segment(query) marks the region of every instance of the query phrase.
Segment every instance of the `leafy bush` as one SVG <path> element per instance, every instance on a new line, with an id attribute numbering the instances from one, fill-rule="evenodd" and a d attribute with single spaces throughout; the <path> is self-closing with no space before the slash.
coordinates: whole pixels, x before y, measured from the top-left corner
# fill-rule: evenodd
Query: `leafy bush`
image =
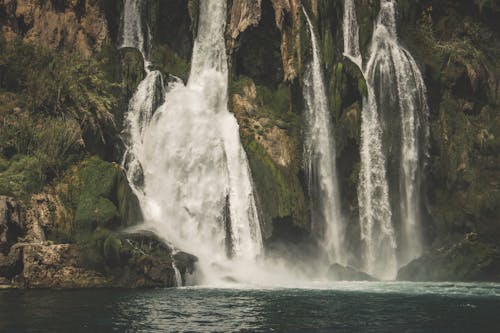
<path id="1" fill-rule="evenodd" d="M 107 80 L 104 72 L 97 61 L 91 58 L 86 59 L 76 54 L 70 54 L 44 49 L 37 46 L 19 41 L 11 42 L 0 41 L 0 90 L 21 94 L 23 102 L 18 106 L 29 111 L 31 116 L 41 116 L 60 117 L 66 119 L 75 119 L 83 131 L 91 130 L 105 143 L 106 132 L 115 130 L 113 111 L 118 105 L 117 93 L 118 85 Z"/>
<path id="2" fill-rule="evenodd" d="M 119 86 L 108 79 L 98 60 L 83 58 L 79 55 L 45 49 L 18 40 L 6 42 L 0 39 L 0 118 L 0 157 L 2 161 L 0 171 L 0 193 L 21 197 L 40 190 L 45 184 L 62 175 L 68 167 L 81 159 L 85 150 L 91 151 L 98 145 L 103 145 L 117 134 L 113 112 L 118 108 Z"/>

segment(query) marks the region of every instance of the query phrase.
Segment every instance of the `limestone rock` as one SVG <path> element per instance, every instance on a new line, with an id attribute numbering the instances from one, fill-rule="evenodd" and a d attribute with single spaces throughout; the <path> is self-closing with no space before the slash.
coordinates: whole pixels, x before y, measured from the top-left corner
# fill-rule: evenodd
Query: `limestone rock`
<path id="1" fill-rule="evenodd" d="M 301 17 L 300 0 L 272 0 L 273 7 L 275 12 L 275 18 L 277 26 L 281 32 L 281 51 L 284 73 L 284 81 L 291 81 L 297 77 L 299 72 L 301 61 L 301 52 L 300 33 Z"/>
<path id="2" fill-rule="evenodd" d="M 232 94 L 232 109 L 240 125 L 244 135 L 251 135 L 250 130 L 258 132 L 254 137 L 257 142 L 262 145 L 266 152 L 277 165 L 284 167 L 288 167 L 291 163 L 293 146 L 292 141 L 286 130 L 286 125 L 281 122 L 271 125 L 271 119 L 264 117 L 259 117 L 258 112 L 259 107 L 263 107 L 259 103 L 257 96 L 256 86 L 252 80 L 248 80 L 248 82 L 244 85 L 241 93 Z"/>
<path id="3" fill-rule="evenodd" d="M 228 34 L 230 37 L 228 45 L 230 52 L 232 51 L 235 46 L 237 39 L 241 32 L 245 31 L 249 27 L 258 25 L 261 17 L 261 0 L 234 0 L 230 12 L 229 22 L 227 28 Z"/>
<path id="4" fill-rule="evenodd" d="M 103 287 L 108 285 L 108 280 L 101 274 L 94 270 L 83 268 L 81 264 L 82 252 L 78 246 L 69 244 L 55 244 L 45 243 L 43 244 L 19 244 L 23 254 L 23 270 L 21 275 L 16 278 L 16 282 L 21 286 L 29 288 L 76 288 Z"/>
<path id="5" fill-rule="evenodd" d="M 97 1 L 80 1 L 74 0 L 61 2 L 26 0 L 5 0 L 0 3 L 0 10 L 5 13 L 5 23 L 1 25 L 3 34 L 8 40 L 20 37 L 25 41 L 33 42 L 52 49 L 60 48 L 81 53 L 85 56 L 89 56 L 101 49 L 108 39 L 108 33 L 107 22 Z"/>

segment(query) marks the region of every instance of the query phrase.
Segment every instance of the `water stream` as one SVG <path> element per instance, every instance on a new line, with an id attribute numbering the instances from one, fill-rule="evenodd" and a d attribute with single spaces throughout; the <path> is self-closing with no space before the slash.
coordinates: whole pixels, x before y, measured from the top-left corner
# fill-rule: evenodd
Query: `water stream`
<path id="1" fill-rule="evenodd" d="M 361 167 L 358 199 L 360 210 L 361 235 L 364 245 L 365 267 L 368 272 L 382 278 L 390 279 L 395 277 L 398 268 L 422 254 L 422 238 L 420 210 L 421 183 L 427 148 L 428 114 L 424 81 L 415 61 L 409 52 L 401 46 L 398 39 L 396 19 L 397 13 L 397 4 L 391 0 L 381 0 L 380 11 L 375 25 L 370 48 L 370 57 L 363 71 L 367 85 L 368 95 L 363 104 L 361 144 Z M 359 46 L 352 46 L 359 41 L 357 24 L 351 22 L 355 11 L 353 0 L 345 0 L 344 31 L 349 34 L 345 38 L 344 53 L 360 67 L 357 56 Z"/>
<path id="2" fill-rule="evenodd" d="M 214 282 L 236 273 L 235 265 L 251 267 L 262 250 L 262 239 L 249 166 L 239 136 L 239 128 L 235 118 L 228 110 L 228 75 L 224 36 L 226 17 L 226 2 L 222 0 L 208 0 L 200 2 L 198 33 L 194 45 L 189 79 L 186 85 L 181 80 L 171 80 L 163 97 L 159 99 L 161 74 L 149 71 L 131 101 L 127 117 L 129 139 L 127 165 L 129 179 L 136 187 L 147 226 L 178 248 L 198 256 L 200 260 L 198 283 Z M 125 35 L 131 31 L 134 37 L 137 33 L 132 29 L 124 29 Z M 123 26 L 141 27 L 134 23 Z M 141 40 L 132 37 L 123 40 Z"/>
<path id="3" fill-rule="evenodd" d="M 311 202 L 312 222 L 312 229 L 320 239 L 328 254 L 331 263 L 347 264 L 344 239 L 345 227 L 341 211 L 336 164 L 336 153 L 331 116 L 328 105 L 319 50 L 313 27 L 307 12 L 302 8 L 310 31 L 312 46 L 312 60 L 305 73 L 304 80 L 305 117 L 306 115 L 304 153 L 305 166 Z"/>

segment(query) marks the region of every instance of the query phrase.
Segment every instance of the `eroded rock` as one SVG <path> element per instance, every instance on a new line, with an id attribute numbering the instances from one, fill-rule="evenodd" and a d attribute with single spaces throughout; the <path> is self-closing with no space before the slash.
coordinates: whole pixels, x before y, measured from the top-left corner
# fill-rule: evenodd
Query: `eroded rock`
<path id="1" fill-rule="evenodd" d="M 20 37 L 25 41 L 35 43 L 52 49 L 61 48 L 71 51 L 76 51 L 88 57 L 102 48 L 108 37 L 107 22 L 97 1 L 82 1 L 74 0 L 61 2 L 25 0 L 6 0 L 0 3 L 0 8 L 5 14 L 5 22 L 2 26 L 2 32 L 5 37 L 10 40 Z"/>

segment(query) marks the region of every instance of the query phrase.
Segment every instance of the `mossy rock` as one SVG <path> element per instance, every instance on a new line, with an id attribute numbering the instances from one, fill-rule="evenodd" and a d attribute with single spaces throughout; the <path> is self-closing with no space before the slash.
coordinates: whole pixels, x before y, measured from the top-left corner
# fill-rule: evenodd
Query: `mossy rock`
<path id="1" fill-rule="evenodd" d="M 459 242 L 436 249 L 418 259 L 415 260 L 399 270 L 398 275 L 398 280 L 421 281 L 500 281 L 500 249 L 497 243 L 486 242 L 482 240 L 476 234 L 467 234 L 465 239 Z"/>
<path id="2" fill-rule="evenodd" d="M 74 236 L 76 240 L 88 239 L 87 234 L 92 233 L 97 227 L 113 230 L 118 228 L 136 224 L 142 221 L 142 216 L 137 198 L 130 187 L 123 171 L 117 163 L 111 163 L 103 161 L 96 157 L 93 157 L 81 163 L 79 170 L 79 189 L 80 193 L 76 207 Z"/>
<path id="3" fill-rule="evenodd" d="M 260 144 L 255 141 L 251 141 L 245 144 L 258 198 L 258 202 L 261 209 L 263 218 L 261 222 L 264 236 L 266 238 L 272 236 L 273 220 L 291 216 L 293 223 L 305 230 L 308 230 L 308 220 L 306 211 L 305 195 L 297 174 L 293 173 L 293 169 L 288 169 L 277 166 L 266 153 Z"/>
<path id="4" fill-rule="evenodd" d="M 27 200 L 30 193 L 36 192 L 42 189 L 44 182 L 44 175 L 40 166 L 40 162 L 36 157 L 32 157 L 17 155 L 10 160 L 0 159 L 0 195 L 10 196 Z"/>
<path id="5" fill-rule="evenodd" d="M 120 254 L 122 250 L 122 241 L 111 234 L 105 241 L 103 247 L 103 249 L 104 257 L 107 263 L 112 265 L 118 263 L 120 260 L 121 256 Z"/>

